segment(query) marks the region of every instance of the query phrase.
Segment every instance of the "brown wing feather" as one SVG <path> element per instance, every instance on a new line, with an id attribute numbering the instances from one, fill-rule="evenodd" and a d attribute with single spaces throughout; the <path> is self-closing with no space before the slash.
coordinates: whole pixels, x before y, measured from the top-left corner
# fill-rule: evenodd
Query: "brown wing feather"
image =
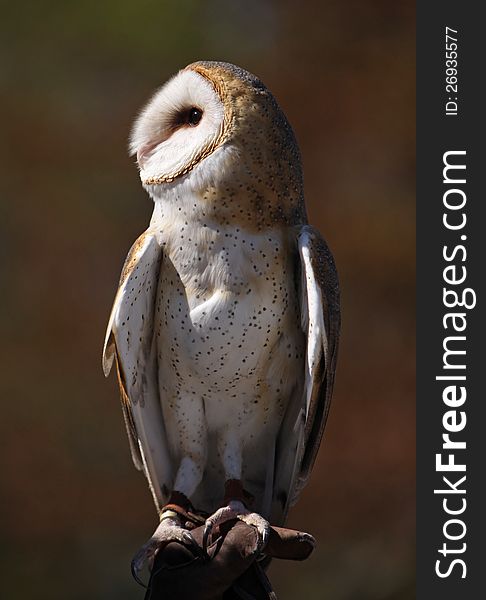
<path id="1" fill-rule="evenodd" d="M 324 240 L 317 231 L 309 227 L 310 255 L 313 272 L 321 293 L 323 314 L 327 341 L 326 347 L 314 371 L 312 385 L 312 394 L 307 414 L 305 432 L 305 446 L 300 475 L 301 486 L 305 485 L 314 464 L 326 423 L 330 407 L 335 375 L 340 329 L 340 295 L 337 271 L 332 253 Z"/>
<path id="2" fill-rule="evenodd" d="M 148 229 L 132 246 L 125 263 L 108 325 L 103 356 L 103 368 L 106 376 L 115 362 L 124 420 L 134 463 L 136 467 L 144 471 L 156 504 L 159 508 L 166 503 L 167 490 L 171 488 L 173 466 L 167 444 L 167 439 L 159 395 L 157 358 L 153 343 L 154 335 L 154 311 L 162 258 L 162 251 L 154 231 Z"/>
<path id="3" fill-rule="evenodd" d="M 116 347 L 116 343 L 113 328 L 113 310 L 117 304 L 119 292 L 127 279 L 135 268 L 138 262 L 140 252 L 147 240 L 150 234 L 147 230 L 135 240 L 128 253 L 123 265 L 119 281 L 118 291 L 110 318 L 107 330 L 103 352 L 102 364 L 105 376 L 109 376 L 114 361 L 116 368 L 116 374 L 120 396 L 123 417 L 129 442 L 132 459 L 135 466 L 138 470 L 143 470 L 143 463 L 138 441 L 138 437 L 132 411 L 130 398 L 129 397 L 123 371 L 122 362 Z"/>
<path id="4" fill-rule="evenodd" d="M 129 399 L 120 361 L 118 354 L 115 349 L 116 376 L 119 388 L 122 411 L 124 421 L 129 442 L 129 445 L 133 462 L 136 468 L 141 471 L 143 470 L 143 462 L 139 446 L 138 437 L 132 411 L 130 399 Z"/>
<path id="5" fill-rule="evenodd" d="M 309 478 L 322 437 L 330 405 L 335 373 L 340 325 L 339 290 L 337 272 L 331 252 L 319 233 L 306 224 L 297 233 L 298 257 L 296 264 L 296 278 L 300 279 L 302 328 L 307 339 L 305 370 L 302 387 L 296 389 L 285 416 L 279 434 L 276 456 L 276 476 L 274 482 L 274 499 L 272 514 L 275 522 L 283 523 L 289 508 L 294 504 Z"/>

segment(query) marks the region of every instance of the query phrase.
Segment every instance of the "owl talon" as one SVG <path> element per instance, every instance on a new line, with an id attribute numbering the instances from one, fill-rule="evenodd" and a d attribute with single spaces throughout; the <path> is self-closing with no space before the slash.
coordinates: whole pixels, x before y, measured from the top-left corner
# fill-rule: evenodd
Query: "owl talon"
<path id="1" fill-rule="evenodd" d="M 203 550 L 207 555 L 207 550 L 211 536 L 215 529 L 227 521 L 234 519 L 240 520 L 251 526 L 255 527 L 258 535 L 256 553 L 259 554 L 267 544 L 270 533 L 270 524 L 263 517 L 256 513 L 249 511 L 241 501 L 233 500 L 228 503 L 228 505 L 219 509 L 206 520 L 203 536 Z"/>
<path id="2" fill-rule="evenodd" d="M 213 524 L 208 519 L 205 524 L 203 534 L 202 546 L 204 555 L 207 555 L 208 544 L 210 538 L 213 530 Z"/>
<path id="3" fill-rule="evenodd" d="M 268 543 L 271 528 L 269 522 L 257 513 L 248 511 L 244 514 L 240 514 L 237 518 L 243 522 L 254 527 L 257 532 L 257 543 L 256 554 L 261 553 Z"/>

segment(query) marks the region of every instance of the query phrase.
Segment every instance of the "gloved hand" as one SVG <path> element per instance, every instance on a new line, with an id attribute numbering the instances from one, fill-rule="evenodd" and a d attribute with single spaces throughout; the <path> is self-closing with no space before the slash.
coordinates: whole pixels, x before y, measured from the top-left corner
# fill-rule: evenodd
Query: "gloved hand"
<path id="1" fill-rule="evenodd" d="M 264 570 L 272 558 L 288 560 L 305 560 L 311 553 L 315 545 L 314 538 L 308 534 L 289 529 L 273 527 L 267 545 L 263 550 L 265 556 L 257 552 L 257 534 L 253 527 L 240 521 L 231 521 L 222 526 L 221 534 L 208 549 L 208 556 L 203 555 L 202 547 L 203 525 L 190 531 L 202 549 L 197 556 L 188 548 L 176 542 L 172 542 L 158 552 L 154 562 L 145 600 L 272 600 L 277 599 Z"/>

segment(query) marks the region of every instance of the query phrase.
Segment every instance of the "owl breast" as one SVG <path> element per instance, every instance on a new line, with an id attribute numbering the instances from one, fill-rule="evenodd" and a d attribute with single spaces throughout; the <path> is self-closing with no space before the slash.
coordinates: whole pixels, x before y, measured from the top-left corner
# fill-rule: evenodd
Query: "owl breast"
<path id="1" fill-rule="evenodd" d="M 272 422 L 276 428 L 283 416 L 297 373 L 302 373 L 304 356 L 304 341 L 301 329 L 294 269 L 294 252 L 281 232 L 275 229 L 253 235 L 237 227 L 219 227 L 209 224 L 180 223 L 161 232 L 161 243 L 164 249 L 157 299 L 155 328 L 162 404 L 173 405 L 181 397 L 203 398 L 205 411 L 215 412 L 208 421 L 214 429 L 229 422 L 242 405 L 247 414 L 245 422 L 250 423 L 258 415 L 266 422 Z"/>
<path id="2" fill-rule="evenodd" d="M 235 225 L 225 226 L 206 219 L 191 219 L 187 210 L 179 219 L 172 209 L 160 222 L 158 237 L 163 250 L 155 310 L 154 335 L 157 355 L 159 393 L 170 452 L 176 461 L 189 451 L 204 468 L 204 479 L 192 500 L 198 507 L 209 509 L 218 505 L 227 473 L 223 471 L 221 453 L 234 445 L 242 449 L 241 466 L 246 488 L 256 497 L 256 506 L 264 506 L 263 491 L 272 469 L 278 431 L 291 400 L 301 401 L 305 368 L 305 342 L 302 330 L 295 273 L 296 251 L 283 228 L 266 229 L 255 234 Z"/>

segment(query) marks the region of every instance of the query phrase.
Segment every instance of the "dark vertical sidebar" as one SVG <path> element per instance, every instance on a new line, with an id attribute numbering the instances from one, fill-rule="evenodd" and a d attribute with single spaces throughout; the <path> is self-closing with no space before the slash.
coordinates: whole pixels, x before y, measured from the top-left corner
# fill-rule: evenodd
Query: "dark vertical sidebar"
<path id="1" fill-rule="evenodd" d="M 482 379 L 486 374 L 486 356 L 484 292 L 486 272 L 486 193 L 486 154 L 482 138 L 486 137 L 483 93 L 486 52 L 484 22 L 480 17 L 481 3 L 453 2 L 417 2 L 417 599 L 465 600 L 485 597 L 486 559 L 486 396 Z"/>

